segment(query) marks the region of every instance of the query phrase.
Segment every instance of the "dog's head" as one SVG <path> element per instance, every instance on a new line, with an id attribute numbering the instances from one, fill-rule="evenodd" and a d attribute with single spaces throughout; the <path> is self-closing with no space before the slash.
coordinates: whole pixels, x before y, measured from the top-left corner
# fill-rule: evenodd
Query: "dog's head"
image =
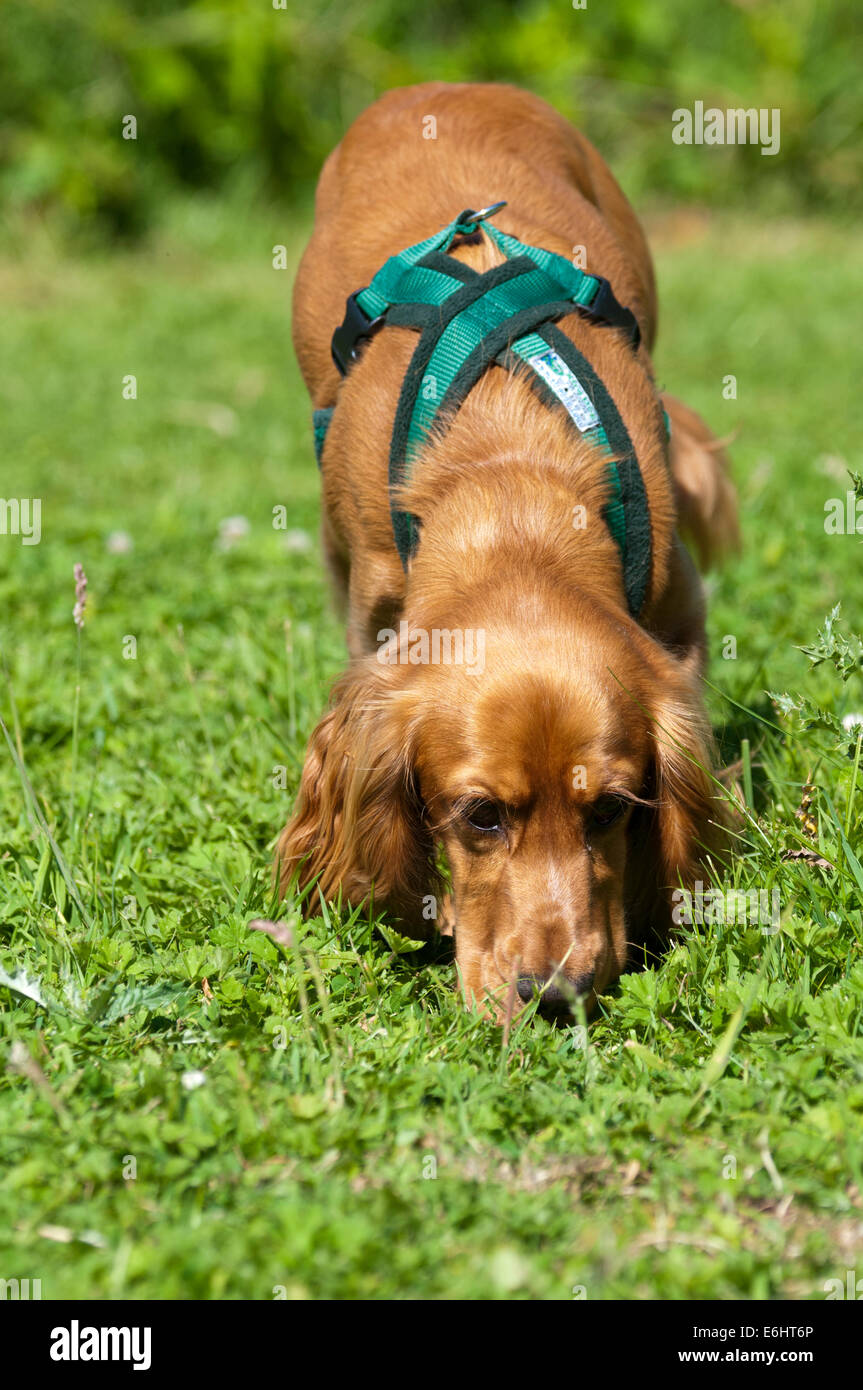
<path id="1" fill-rule="evenodd" d="M 707 724 L 695 678 L 628 619 L 590 602 L 573 625 L 537 612 L 535 622 L 500 614 L 481 629 L 402 628 L 377 655 L 358 661 L 337 688 L 335 705 L 314 734 L 296 814 L 280 841 L 283 887 L 295 876 L 356 903 L 369 895 L 401 916 L 408 931 L 421 931 L 448 891 L 462 986 L 469 999 L 501 1001 L 511 991 L 526 1002 L 538 990 L 544 1007 L 567 1008 L 578 995 L 589 1005 L 623 970 L 630 946 L 668 928 L 670 891 L 694 879 L 717 812 Z M 443 884 L 437 871 L 442 847 L 451 883 Z"/>

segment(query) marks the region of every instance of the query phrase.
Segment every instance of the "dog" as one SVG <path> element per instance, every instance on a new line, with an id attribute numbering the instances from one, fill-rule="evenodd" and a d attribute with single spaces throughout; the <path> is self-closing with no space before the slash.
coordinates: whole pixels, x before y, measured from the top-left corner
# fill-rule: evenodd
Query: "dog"
<path id="1" fill-rule="evenodd" d="M 654 275 L 646 239 L 625 197 L 594 147 L 543 101 L 506 85 L 431 83 L 386 93 L 359 117 L 326 161 L 317 188 L 314 231 L 298 269 L 293 300 L 293 343 L 314 408 L 329 422 L 321 449 L 323 550 L 346 621 L 350 663 L 309 743 L 294 814 L 278 840 L 276 871 L 282 893 L 298 889 L 309 912 L 322 898 L 383 908 L 409 937 L 453 933 L 458 977 L 467 1002 L 500 1018 L 534 999 L 551 1015 L 582 1001 L 587 1012 L 627 966 L 668 938 L 673 888 L 706 876 L 723 816 L 701 678 L 706 659 L 702 583 L 679 534 L 689 533 L 703 566 L 737 543 L 736 501 L 725 455 L 701 419 L 673 397 L 658 394 L 650 359 L 657 315 Z M 419 245 L 464 213 L 430 259 L 469 286 L 507 262 L 506 245 L 547 253 L 606 281 L 604 318 L 559 306 L 549 347 L 531 366 L 495 357 L 454 408 L 434 421 L 406 472 L 391 479 L 394 429 L 419 342 L 416 327 L 385 317 L 373 323 L 347 301 L 405 248 Z M 629 488 L 643 503 L 627 534 L 649 547 L 632 567 L 611 524 L 613 448 L 602 448 L 536 377 L 559 371 L 584 405 L 584 382 L 561 361 L 584 362 L 596 390 L 631 445 Z M 415 528 L 413 550 L 400 555 L 393 526 L 407 518 Z M 333 356 L 334 333 L 345 319 L 346 360 Z M 474 660 L 445 659 L 459 633 Z M 434 331 L 441 309 L 422 310 Z"/>

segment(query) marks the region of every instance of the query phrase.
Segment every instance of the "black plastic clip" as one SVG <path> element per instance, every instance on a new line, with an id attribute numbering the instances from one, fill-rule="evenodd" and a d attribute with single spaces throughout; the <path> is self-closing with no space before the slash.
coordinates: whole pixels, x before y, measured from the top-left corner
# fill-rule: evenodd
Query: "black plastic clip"
<path id="1" fill-rule="evenodd" d="M 633 348 L 637 351 L 641 338 L 640 329 L 634 314 L 617 300 L 607 279 L 597 275 L 591 275 L 597 282 L 598 288 L 592 300 L 589 304 L 579 306 L 592 316 L 611 326 L 623 329 L 630 338 Z"/>
<path id="2" fill-rule="evenodd" d="M 332 358 L 341 375 L 345 376 L 351 365 L 358 359 L 360 344 L 375 334 L 385 324 L 385 314 L 373 319 L 368 317 L 357 302 L 357 295 L 364 291 L 353 292 L 347 299 L 344 319 L 333 335 L 331 345 Z"/>

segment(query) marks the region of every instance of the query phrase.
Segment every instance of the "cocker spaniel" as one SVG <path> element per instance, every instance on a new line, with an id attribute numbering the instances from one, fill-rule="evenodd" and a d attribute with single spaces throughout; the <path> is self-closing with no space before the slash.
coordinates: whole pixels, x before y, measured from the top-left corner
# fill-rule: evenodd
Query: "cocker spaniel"
<path id="1" fill-rule="evenodd" d="M 454 932 L 458 978 L 467 1000 L 498 1013 L 539 993 L 543 1010 L 567 1010 L 577 997 L 589 1008 L 645 944 L 668 935 L 672 890 L 702 876 L 722 815 L 700 682 L 706 655 L 701 581 L 677 532 L 688 532 L 703 564 L 737 540 L 736 502 L 722 450 L 697 415 L 656 388 L 650 357 L 657 315 L 653 269 L 643 231 L 603 160 L 583 136 L 533 95 L 507 86 L 433 83 L 388 93 L 360 116 L 326 162 L 318 186 L 314 232 L 296 278 L 293 327 L 295 349 L 314 405 L 322 476 L 324 550 L 346 617 L 350 663 L 310 741 L 294 814 L 279 839 L 277 865 L 282 890 L 311 888 L 305 900 L 375 901 L 410 936 Z"/>

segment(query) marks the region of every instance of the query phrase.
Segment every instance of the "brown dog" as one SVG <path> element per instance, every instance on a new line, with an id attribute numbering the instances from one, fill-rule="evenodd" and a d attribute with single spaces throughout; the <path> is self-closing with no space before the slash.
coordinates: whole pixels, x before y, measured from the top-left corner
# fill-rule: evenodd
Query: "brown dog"
<path id="1" fill-rule="evenodd" d="M 663 398 L 672 425 L 669 449 L 649 356 L 657 323 L 654 278 L 645 238 L 626 199 L 595 149 L 542 101 L 509 86 L 430 84 L 388 93 L 358 119 L 325 164 L 317 192 L 315 228 L 295 285 L 293 338 L 314 407 L 336 407 L 322 455 L 324 552 L 346 608 L 350 664 L 309 746 L 295 813 L 278 842 L 280 888 L 316 886 L 306 899 L 313 911 L 318 893 L 357 904 L 372 895 L 412 936 L 453 929 L 458 970 L 468 999 L 500 1001 L 512 986 L 525 1001 L 539 985 L 545 1004 L 565 1006 L 576 994 L 590 1004 L 625 967 L 629 950 L 668 932 L 671 889 L 700 877 L 719 814 L 700 680 L 704 659 L 704 611 L 700 581 L 676 533 L 677 524 L 690 530 L 703 559 L 736 540 L 735 500 L 720 450 L 699 418 L 671 398 Z M 387 258 L 439 231 L 464 208 L 481 208 L 506 198 L 493 224 L 507 234 L 570 259 L 583 246 L 589 272 L 604 276 L 641 327 L 637 352 L 622 332 L 573 311 L 557 322 L 605 383 L 633 444 L 649 508 L 651 557 L 646 593 L 637 621 L 627 608 L 620 552 L 602 515 L 609 496 L 608 459 L 575 431 L 565 411 L 540 400 L 523 374 L 492 365 L 418 457 L 400 501 L 420 521 L 420 543 L 405 573 L 394 543 L 388 491 L 388 456 L 400 390 L 418 339 L 412 328 L 388 326 L 373 337 L 343 380 L 329 349 L 349 294 L 367 285 Z M 458 240 L 449 254 L 480 272 L 506 259 L 484 231 Z M 473 663 L 433 659 L 416 634 L 473 634 Z"/>

